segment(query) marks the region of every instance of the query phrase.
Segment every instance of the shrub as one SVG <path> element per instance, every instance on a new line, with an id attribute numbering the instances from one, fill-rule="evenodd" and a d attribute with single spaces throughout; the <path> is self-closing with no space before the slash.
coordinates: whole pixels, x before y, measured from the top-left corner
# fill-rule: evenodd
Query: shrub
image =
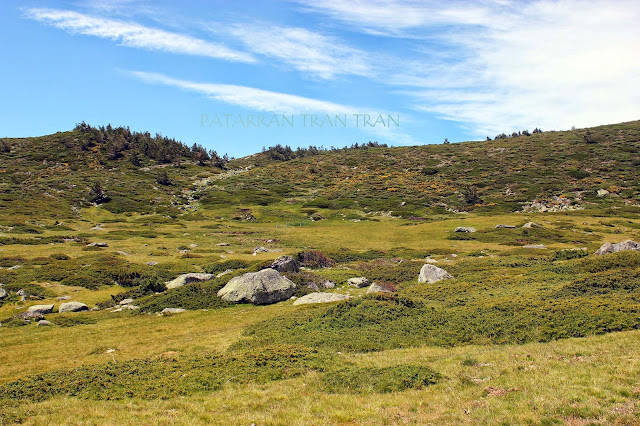
<path id="1" fill-rule="evenodd" d="M 393 366 L 380 368 L 365 368 L 353 366 L 345 367 L 336 371 L 331 371 L 321 376 L 321 388 L 325 391 L 332 393 L 385 393 L 403 391 L 409 389 L 418 389 L 438 383 L 441 378 L 440 374 L 425 366 L 401 364 Z"/>
<path id="2" fill-rule="evenodd" d="M 304 266 L 314 268 L 321 268 L 333 266 L 336 263 L 319 250 L 308 250 L 298 253 L 297 258 L 300 263 Z"/>

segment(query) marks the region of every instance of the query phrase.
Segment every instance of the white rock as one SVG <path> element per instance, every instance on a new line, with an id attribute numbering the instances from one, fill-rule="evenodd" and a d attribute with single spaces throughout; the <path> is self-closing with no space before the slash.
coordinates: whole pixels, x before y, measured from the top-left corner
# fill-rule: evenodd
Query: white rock
<path id="1" fill-rule="evenodd" d="M 334 293 L 325 293 L 317 292 L 315 293 L 311 293 L 301 297 L 294 301 L 293 305 L 311 304 L 322 303 L 328 303 L 342 301 L 350 298 L 350 296 Z"/>
<path id="2" fill-rule="evenodd" d="M 418 281 L 420 283 L 435 283 L 439 281 L 453 278 L 453 276 L 443 269 L 438 267 L 431 264 L 425 264 L 421 269 L 419 274 Z"/>

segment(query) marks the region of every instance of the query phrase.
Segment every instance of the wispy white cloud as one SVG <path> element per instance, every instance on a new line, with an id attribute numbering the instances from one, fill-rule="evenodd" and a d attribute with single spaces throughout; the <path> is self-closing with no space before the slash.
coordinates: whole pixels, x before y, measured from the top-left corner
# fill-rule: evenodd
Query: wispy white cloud
<path id="1" fill-rule="evenodd" d="M 373 72 L 371 59 L 367 53 L 361 50 L 347 46 L 338 38 L 324 35 L 304 28 L 275 26 L 271 24 L 257 23 L 253 24 L 237 24 L 226 26 L 215 26 L 213 31 L 227 34 L 241 41 L 252 52 L 282 61 L 297 70 L 324 79 L 331 79 L 339 75 L 371 76 Z"/>
<path id="2" fill-rule="evenodd" d="M 306 10 L 325 14 L 338 21 L 342 21 L 351 27 L 375 34 L 409 37 L 416 37 L 415 31 L 427 27 L 452 25 L 452 23 L 460 25 L 486 25 L 490 23 L 499 24 L 491 21 L 496 18 L 486 6 L 500 4 L 504 6 L 507 2 L 498 0 L 460 1 L 390 0 L 352 0 L 348 2 L 340 0 L 297 0 Z M 501 18 L 509 14 L 503 10 Z"/>
<path id="3" fill-rule="evenodd" d="M 39 8 L 25 10 L 25 15 L 29 18 L 75 34 L 88 35 L 117 41 L 123 46 L 181 54 L 210 57 L 229 61 L 251 63 L 256 61 L 254 57 L 248 53 L 233 50 L 220 43 L 215 43 L 191 36 L 144 26 L 137 23 L 92 16 L 74 11 Z"/>
<path id="4" fill-rule="evenodd" d="M 264 90 L 246 86 L 195 82 L 191 81 L 173 78 L 160 73 L 137 71 L 126 71 L 131 75 L 147 83 L 171 86 L 186 90 L 197 92 L 210 98 L 230 104 L 260 111 L 290 114 L 305 113 L 341 113 L 352 114 L 359 113 L 359 109 L 354 107 L 316 99 L 283 93 Z"/>
<path id="5" fill-rule="evenodd" d="M 460 122 L 478 136 L 539 126 L 548 129 L 565 129 L 573 125 L 581 127 L 636 119 L 640 118 L 640 46 L 640 2 L 627 0 L 610 1 L 598 0 L 539 0 L 528 2 L 484 1 L 471 3 L 467 1 L 431 2 L 384 0 L 355 1 L 347 3 L 331 0 L 315 2 L 300 0 L 308 10 L 324 13 L 354 29 L 385 36 L 402 37 L 426 40 L 413 58 L 390 70 L 387 81 L 392 85 L 404 87 L 403 93 L 409 95 L 416 110 L 432 113 L 449 120 Z"/>

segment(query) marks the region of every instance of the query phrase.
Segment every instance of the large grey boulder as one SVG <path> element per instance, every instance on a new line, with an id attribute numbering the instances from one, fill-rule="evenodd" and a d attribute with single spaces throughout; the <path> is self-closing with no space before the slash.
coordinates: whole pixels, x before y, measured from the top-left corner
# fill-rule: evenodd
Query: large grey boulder
<path id="1" fill-rule="evenodd" d="M 274 269 L 279 272 L 283 273 L 284 272 L 291 272 L 296 273 L 300 271 L 300 263 L 292 257 L 284 255 L 278 258 L 271 264 L 270 268 Z"/>
<path id="2" fill-rule="evenodd" d="M 6 290 L 2 288 L 0 288 L 0 300 L 6 298 L 7 294 Z"/>
<path id="3" fill-rule="evenodd" d="M 595 253 L 597 255 L 602 255 L 615 252 L 631 250 L 634 251 L 640 251 L 640 243 L 635 242 L 631 240 L 627 240 L 619 243 L 611 243 L 607 242 L 602 245 Z"/>
<path id="4" fill-rule="evenodd" d="M 443 269 L 431 264 L 425 264 L 421 269 L 419 274 L 418 281 L 420 283 L 435 283 L 439 281 L 453 278 L 453 276 Z"/>
<path id="5" fill-rule="evenodd" d="M 294 293 L 296 288 L 296 284 L 282 275 L 278 271 L 268 268 L 255 273 L 247 273 L 241 276 L 232 279 L 218 292 L 218 296 L 227 301 L 237 303 L 252 303 L 258 305 L 270 304 L 289 299 Z"/>
<path id="6" fill-rule="evenodd" d="M 74 301 L 70 302 L 62 303 L 59 307 L 59 312 L 62 313 L 69 312 L 73 312 L 88 311 L 89 309 L 87 305 L 83 303 L 79 302 L 75 302 Z"/>
<path id="7" fill-rule="evenodd" d="M 476 229 L 472 227 L 459 227 L 455 228 L 454 232 L 459 233 L 472 233 L 476 232 Z"/>
<path id="8" fill-rule="evenodd" d="M 216 277 L 215 274 L 197 273 L 188 273 L 179 276 L 173 280 L 165 283 L 167 289 L 172 289 L 180 287 L 190 283 L 210 280 Z"/>
<path id="9" fill-rule="evenodd" d="M 364 277 L 356 277 L 354 278 L 349 278 L 347 281 L 349 285 L 357 288 L 361 288 L 366 287 L 370 285 L 370 283 L 368 279 Z"/>
<path id="10" fill-rule="evenodd" d="M 38 305 L 30 306 L 27 310 L 28 313 L 45 315 L 43 314 L 49 314 L 53 312 L 54 305 L 52 304 L 48 304 L 46 305 Z"/>
<path id="11" fill-rule="evenodd" d="M 350 296 L 341 294 L 331 293 L 323 293 L 318 292 L 314 293 L 311 293 L 296 299 L 293 305 L 311 304 L 336 302 L 348 299 L 350 298 Z"/>

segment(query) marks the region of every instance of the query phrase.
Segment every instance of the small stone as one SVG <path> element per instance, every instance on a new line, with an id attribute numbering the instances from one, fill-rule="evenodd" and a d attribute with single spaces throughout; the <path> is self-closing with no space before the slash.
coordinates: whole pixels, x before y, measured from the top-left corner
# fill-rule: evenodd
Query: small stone
<path id="1" fill-rule="evenodd" d="M 455 228 L 454 232 L 459 233 L 472 233 L 476 232 L 476 229 L 472 227 L 459 227 Z"/>
<path id="2" fill-rule="evenodd" d="M 364 277 L 355 277 L 353 278 L 349 278 L 347 281 L 349 285 L 353 287 L 360 288 L 366 287 L 370 285 L 370 283 L 368 279 Z"/>
<path id="3" fill-rule="evenodd" d="M 49 321 L 45 320 L 40 320 L 39 322 L 38 320 L 37 326 L 50 326 L 53 324 Z"/>
<path id="4" fill-rule="evenodd" d="M 331 293 L 326 293 L 314 292 L 301 297 L 294 302 L 293 305 L 311 304 L 322 303 L 328 303 L 342 301 L 350 298 L 350 296 L 345 295 L 341 294 Z"/>
<path id="5" fill-rule="evenodd" d="M 130 298 L 126 298 L 119 302 L 120 305 L 128 305 L 134 302 L 134 299 Z"/>
<path id="6" fill-rule="evenodd" d="M 186 312 L 186 309 L 180 308 L 165 308 L 160 312 L 164 315 L 178 314 L 179 313 Z"/>

